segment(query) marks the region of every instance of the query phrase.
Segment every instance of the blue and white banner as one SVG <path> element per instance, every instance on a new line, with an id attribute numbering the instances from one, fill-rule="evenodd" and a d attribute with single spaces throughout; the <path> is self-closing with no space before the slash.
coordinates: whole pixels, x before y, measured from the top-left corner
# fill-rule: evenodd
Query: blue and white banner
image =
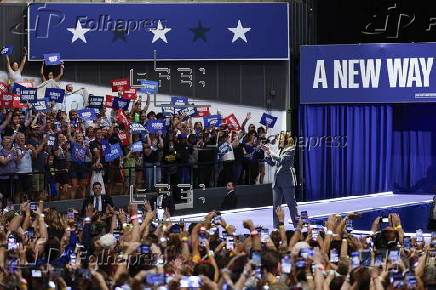
<path id="1" fill-rule="evenodd" d="M 48 54 L 43 54 L 45 65 L 60 65 L 61 63 L 61 58 L 60 53 L 50 53 Z"/>
<path id="2" fill-rule="evenodd" d="M 36 102 L 32 104 L 33 108 L 38 112 L 48 112 L 49 108 L 49 106 L 48 102 L 44 99 L 43 100 L 39 100 Z"/>
<path id="3" fill-rule="evenodd" d="M 178 111 L 178 114 L 181 115 L 187 115 L 181 120 L 184 121 L 188 119 L 197 115 L 198 113 L 195 107 L 187 107 Z"/>
<path id="4" fill-rule="evenodd" d="M 146 129 L 142 124 L 138 123 L 132 123 L 130 126 L 130 128 L 132 132 L 132 134 L 141 134 L 146 131 Z"/>
<path id="5" fill-rule="evenodd" d="M 276 122 L 278 118 L 279 117 L 275 117 L 266 113 L 262 113 L 264 114 L 261 116 L 260 124 L 261 124 L 268 127 L 269 128 L 274 128 Z"/>
<path id="6" fill-rule="evenodd" d="M 89 96 L 88 103 L 88 107 L 90 108 L 94 108 L 98 109 L 102 108 L 105 100 L 106 99 L 102 96 Z"/>
<path id="7" fill-rule="evenodd" d="M 50 3 L 31 3 L 28 7 L 28 26 L 29 55 L 31 60 L 39 60 L 48 49 L 59 52 L 64 60 L 153 60 L 153 50 L 157 50 L 157 58 L 163 60 L 210 60 L 243 59 L 289 59 L 288 3 L 186 3 L 100 4 L 89 3 L 72 4 Z"/>
<path id="8" fill-rule="evenodd" d="M 92 121 L 97 119 L 97 117 L 94 109 L 84 109 L 82 110 L 78 110 L 77 113 L 80 118 L 84 121 Z"/>
<path id="9" fill-rule="evenodd" d="M 183 96 L 174 96 L 172 97 L 171 98 L 171 104 L 175 106 L 180 105 L 187 105 L 188 103 L 188 98 Z M 185 107 L 175 107 L 175 110 L 180 110 L 184 108 Z"/>
<path id="10" fill-rule="evenodd" d="M 23 103 L 33 103 L 37 102 L 37 89 L 35 88 L 21 88 L 19 89 L 20 93 L 20 102 Z"/>
<path id="11" fill-rule="evenodd" d="M 148 132 L 151 134 L 159 132 L 164 132 L 165 130 L 165 124 L 164 120 L 148 120 L 146 124 Z"/>
<path id="12" fill-rule="evenodd" d="M 48 140 L 47 145 L 53 148 L 54 147 L 55 147 L 57 139 L 55 134 L 50 134 Z"/>
<path id="13" fill-rule="evenodd" d="M 142 141 L 138 141 L 134 143 L 133 143 L 131 147 L 132 152 L 142 152 L 143 150 L 143 145 Z"/>
<path id="14" fill-rule="evenodd" d="M 305 46 L 301 47 L 300 76 L 300 103 L 305 104 L 342 103 L 397 103 L 420 102 L 436 102 L 436 70 L 433 65 L 436 48 L 436 43 L 408 43 L 406 44 L 376 44 Z"/>
<path id="15" fill-rule="evenodd" d="M 221 121 L 222 119 L 221 115 L 208 115 L 210 116 L 205 116 L 203 119 L 205 128 L 218 127 L 221 125 Z"/>
<path id="16" fill-rule="evenodd" d="M 144 88 L 140 88 L 139 91 L 147 94 L 151 94 L 158 93 L 159 82 L 155 81 L 145 80 L 146 81 L 141 81 L 141 85 L 142 84 L 146 86 Z"/>
<path id="17" fill-rule="evenodd" d="M 118 110 L 120 109 L 124 111 L 127 111 L 129 107 L 130 101 L 130 100 L 125 99 L 117 97 L 115 97 L 112 103 L 112 108 L 116 110 Z"/>
<path id="18" fill-rule="evenodd" d="M 64 98 L 65 94 L 65 90 L 57 88 L 47 88 L 45 92 L 45 98 L 49 99 L 51 101 L 57 103 L 63 103 Z"/>
<path id="19" fill-rule="evenodd" d="M 175 114 L 175 110 L 174 106 L 166 104 L 164 104 L 164 106 L 162 108 L 162 114 L 166 117 L 168 117 L 174 114 Z M 166 106 L 167 105 L 169 106 Z"/>
<path id="20" fill-rule="evenodd" d="M 12 85 L 12 93 L 15 94 L 21 95 L 21 91 L 25 89 L 26 89 L 26 87 L 22 85 L 15 82 Z"/>
<path id="21" fill-rule="evenodd" d="M 13 46 L 4 46 L 6 47 L 2 47 L 0 50 L 0 55 L 9 55 L 13 53 Z"/>
<path id="22" fill-rule="evenodd" d="M 106 154 L 105 155 L 105 160 L 106 162 L 110 162 L 114 160 L 123 156 L 123 151 L 119 143 L 115 143 L 117 144 L 110 145 L 108 146 L 110 151 Z"/>

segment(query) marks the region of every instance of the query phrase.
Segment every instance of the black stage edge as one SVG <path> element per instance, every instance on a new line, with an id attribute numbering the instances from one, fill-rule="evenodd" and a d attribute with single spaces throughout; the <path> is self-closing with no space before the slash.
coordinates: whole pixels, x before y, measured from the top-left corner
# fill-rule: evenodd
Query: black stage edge
<path id="1" fill-rule="evenodd" d="M 237 209 L 268 206 L 272 206 L 272 189 L 271 184 L 264 184 L 262 185 L 242 185 L 237 187 L 238 205 Z M 176 210 L 175 215 L 183 215 L 209 212 L 213 210 L 220 210 L 220 206 L 226 192 L 224 187 L 218 188 L 209 188 L 204 190 L 198 189 L 194 190 L 194 205 L 192 209 L 184 209 Z M 81 211 L 83 200 L 66 200 L 64 201 L 54 201 L 45 203 L 45 207 L 52 208 L 62 212 L 66 212 L 68 208 L 74 208 Z M 129 203 L 129 196 L 125 195 L 120 196 L 114 196 L 112 197 L 115 207 L 127 207 Z"/>

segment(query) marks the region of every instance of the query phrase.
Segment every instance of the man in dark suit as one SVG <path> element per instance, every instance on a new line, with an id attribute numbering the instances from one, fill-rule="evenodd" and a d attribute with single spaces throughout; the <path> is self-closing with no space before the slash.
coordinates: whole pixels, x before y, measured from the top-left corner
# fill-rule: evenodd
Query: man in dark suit
<path id="1" fill-rule="evenodd" d="M 106 212 L 107 205 L 111 205 L 113 208 L 113 202 L 111 196 L 101 195 L 102 187 L 101 183 L 100 182 L 96 182 L 92 185 L 93 195 L 86 199 L 83 203 L 82 212 L 85 212 L 86 208 L 89 204 L 92 204 L 94 208 L 95 208 L 97 212 Z"/>
<path id="2" fill-rule="evenodd" d="M 221 210 L 226 210 L 233 209 L 237 208 L 238 200 L 238 198 L 235 191 L 235 186 L 233 182 L 232 181 L 228 181 L 226 187 L 226 194 L 223 201 L 221 205 Z"/>

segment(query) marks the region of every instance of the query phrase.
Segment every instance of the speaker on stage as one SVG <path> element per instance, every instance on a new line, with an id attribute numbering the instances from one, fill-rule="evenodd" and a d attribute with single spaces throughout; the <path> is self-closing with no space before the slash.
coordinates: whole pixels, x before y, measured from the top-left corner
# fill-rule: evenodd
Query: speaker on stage
<path id="1" fill-rule="evenodd" d="M 436 195 L 433 199 L 433 203 L 430 211 L 429 218 L 428 222 L 427 229 L 432 231 L 436 231 Z"/>

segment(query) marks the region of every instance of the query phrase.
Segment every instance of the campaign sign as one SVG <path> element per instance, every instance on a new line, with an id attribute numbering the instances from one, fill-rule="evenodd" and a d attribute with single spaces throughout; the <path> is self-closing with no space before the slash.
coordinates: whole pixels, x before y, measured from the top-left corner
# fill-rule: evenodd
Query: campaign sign
<path id="1" fill-rule="evenodd" d="M 50 53 L 48 54 L 44 54 L 43 56 L 45 64 L 46 65 L 60 65 L 61 63 L 61 58 L 60 53 Z"/>
<path id="2" fill-rule="evenodd" d="M 126 146 L 129 145 L 130 141 L 129 142 L 128 132 L 119 132 L 118 134 L 119 140 L 120 138 L 121 144 L 122 146 Z"/>
<path id="3" fill-rule="evenodd" d="M 28 106 L 28 104 L 27 103 L 23 103 L 20 96 L 18 95 L 13 95 L 13 102 L 12 107 L 15 108 L 27 108 Z"/>
<path id="4" fill-rule="evenodd" d="M 107 154 L 105 156 L 105 160 L 106 162 L 110 162 L 114 160 L 123 156 L 123 152 L 121 147 L 119 143 L 117 143 L 115 144 L 109 145 L 109 150 Z"/>
<path id="5" fill-rule="evenodd" d="M 113 100 L 112 104 L 112 108 L 116 110 L 120 110 L 127 111 L 129 107 L 130 101 L 130 100 L 125 99 L 117 97 L 116 96 Z"/>
<path id="6" fill-rule="evenodd" d="M 179 110 L 185 108 L 183 107 L 177 107 L 177 105 L 187 105 L 188 103 L 188 99 L 187 97 L 179 96 L 173 96 L 175 97 L 171 97 L 171 104 L 174 105 L 176 110 Z"/>
<path id="7" fill-rule="evenodd" d="M 13 82 L 12 89 L 12 93 L 15 94 L 21 95 L 21 91 L 24 89 L 26 89 L 26 87 L 20 84 L 15 82 L 14 84 Z"/>
<path id="8" fill-rule="evenodd" d="M 195 117 L 200 117 L 200 118 L 210 115 L 209 108 L 210 107 L 196 107 L 196 109 L 197 113 Z"/>
<path id="9" fill-rule="evenodd" d="M 122 98 L 130 100 L 136 100 L 136 90 L 135 88 L 131 88 L 128 90 L 123 92 L 122 94 Z"/>
<path id="10" fill-rule="evenodd" d="M 224 119 L 224 122 L 230 130 L 236 130 L 236 131 L 240 130 L 240 125 L 238 121 L 238 120 L 234 114 L 232 114 L 228 116 Z"/>
<path id="11" fill-rule="evenodd" d="M 278 118 L 279 117 L 274 117 L 271 115 L 264 113 L 263 114 L 261 117 L 260 124 L 261 124 L 268 127 L 268 128 L 272 128 L 274 127 L 276 122 Z"/>
<path id="12" fill-rule="evenodd" d="M 13 46 L 4 46 L 6 47 L 2 47 L 0 51 L 0 55 L 11 55 L 13 52 Z"/>
<path id="13" fill-rule="evenodd" d="M 162 112 L 165 117 L 173 115 L 175 113 L 175 109 L 174 107 L 170 105 L 166 106 L 164 105 L 162 108 Z"/>
<path id="14" fill-rule="evenodd" d="M 22 103 L 34 103 L 38 100 L 37 97 L 37 89 L 35 88 L 22 88 L 24 89 L 20 89 L 20 93 L 21 97 L 20 98 Z"/>
<path id="15" fill-rule="evenodd" d="M 142 125 L 138 123 L 132 123 L 130 126 L 130 128 L 132 132 L 132 134 L 141 134 L 141 133 L 146 131 L 146 128 Z"/>
<path id="16" fill-rule="evenodd" d="M 117 79 L 111 81 L 112 88 L 112 92 L 120 92 L 128 91 L 130 88 L 130 80 L 128 79 Z"/>
<path id="17" fill-rule="evenodd" d="M 139 91 L 148 94 L 157 94 L 158 92 L 159 82 L 155 81 L 145 80 L 146 81 L 141 81 L 141 84 L 145 86 L 144 88 L 139 89 Z"/>
<path id="18" fill-rule="evenodd" d="M 152 134 L 154 133 L 161 132 L 165 131 L 165 125 L 164 120 L 149 120 L 146 125 L 147 127 L 148 132 Z"/>
<path id="19" fill-rule="evenodd" d="M 47 101 L 45 99 L 43 100 L 38 100 L 37 102 L 33 103 L 32 104 L 33 108 L 38 112 L 47 112 L 49 108 Z"/>
<path id="20" fill-rule="evenodd" d="M 105 102 L 104 106 L 107 108 L 112 108 L 114 98 L 116 97 L 111 95 L 106 95 Z"/>
<path id="21" fill-rule="evenodd" d="M 216 114 L 218 115 L 213 115 L 205 116 L 203 119 L 205 128 L 218 127 L 221 125 L 221 115 Z"/>
<path id="22" fill-rule="evenodd" d="M 110 152 L 110 146 L 109 141 L 105 139 L 106 140 L 102 140 L 101 143 L 103 154 L 104 155 L 109 154 Z"/>
<path id="23" fill-rule="evenodd" d="M 63 103 L 65 94 L 65 90 L 57 88 L 47 88 L 45 92 L 45 98 L 50 100 L 52 102 L 59 103 Z"/>
<path id="24" fill-rule="evenodd" d="M 143 145 L 142 141 L 138 141 L 134 143 L 133 143 L 131 147 L 132 152 L 142 152 L 143 150 Z"/>
<path id="25" fill-rule="evenodd" d="M 99 109 L 103 107 L 103 102 L 104 104 L 105 98 L 102 96 L 89 96 L 88 103 L 89 104 L 88 107 L 91 108 L 95 108 Z"/>
<path id="26" fill-rule="evenodd" d="M 195 107 L 187 107 L 178 111 L 178 114 L 181 115 L 186 115 L 186 117 L 182 120 L 184 121 L 188 119 L 190 117 L 196 116 L 197 115 L 197 111 Z"/>
<path id="27" fill-rule="evenodd" d="M 11 109 L 13 105 L 13 101 L 15 94 L 5 93 L 2 96 L 1 103 L 2 107 L 9 109 Z"/>
<path id="28" fill-rule="evenodd" d="M 81 110 L 78 110 L 77 113 L 80 118 L 85 121 L 92 121 L 97 119 L 97 117 L 94 110 L 92 109 L 85 109 Z"/>

